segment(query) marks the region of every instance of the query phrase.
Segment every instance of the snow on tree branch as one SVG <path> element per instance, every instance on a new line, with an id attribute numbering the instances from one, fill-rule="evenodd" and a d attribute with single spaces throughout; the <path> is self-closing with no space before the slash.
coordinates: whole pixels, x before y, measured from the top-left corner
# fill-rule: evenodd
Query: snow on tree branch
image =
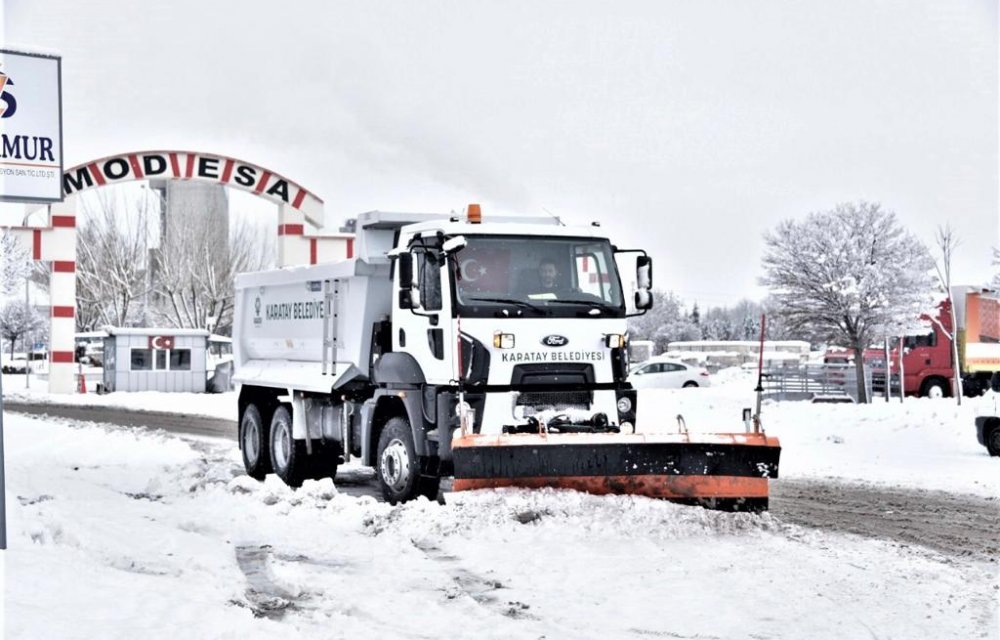
<path id="1" fill-rule="evenodd" d="M 7 230 L 1 230 L 0 235 L 0 290 L 5 296 L 10 295 L 20 283 L 29 273 L 31 264 L 29 252 L 27 248 L 23 246 L 17 238 Z"/>

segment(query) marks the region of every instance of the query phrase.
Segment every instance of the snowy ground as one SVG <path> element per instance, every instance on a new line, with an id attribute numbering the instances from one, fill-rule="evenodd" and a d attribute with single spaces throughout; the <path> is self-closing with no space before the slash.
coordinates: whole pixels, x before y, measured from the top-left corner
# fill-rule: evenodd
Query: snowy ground
<path id="1" fill-rule="evenodd" d="M 173 637 L 180 631 L 203 638 L 353 637 L 427 638 L 999 638 L 997 562 L 793 526 L 772 515 L 723 514 L 639 498 L 597 497 L 553 490 L 453 493 L 444 507 L 423 501 L 398 507 L 338 493 L 328 480 L 291 492 L 272 476 L 263 485 L 244 477 L 234 443 L 8 414 L 5 418 L 9 521 L 6 560 L 6 636 L 14 638 Z M 957 408 L 947 400 L 861 407 L 799 403 L 768 404 L 763 415 L 770 434 L 783 438 L 782 475 L 789 477 L 835 476 L 856 482 L 925 487 L 995 496 L 1000 466 L 975 440 L 970 417 L 993 402 L 989 398 Z M 739 378 L 705 390 L 644 393 L 640 400 L 640 424 L 672 429 L 680 412 L 693 430 L 732 427 L 753 398 Z M 234 398 L 180 394 L 113 394 L 102 398 L 130 408 L 189 410 L 217 416 Z"/>
<path id="2" fill-rule="evenodd" d="M 988 413 L 998 415 L 997 395 L 992 393 L 979 399 L 965 399 L 960 408 L 952 400 L 909 398 L 901 405 L 897 399 L 889 403 L 881 399 L 869 405 L 839 405 L 765 401 L 762 412 L 767 434 L 779 437 L 783 447 L 780 470 L 783 478 L 835 478 L 847 481 L 944 490 L 992 497 L 1000 494 L 1000 461 L 991 459 L 975 437 L 974 417 Z M 754 373 L 735 368 L 719 372 L 710 388 L 670 390 L 640 389 L 638 427 L 645 431 L 676 431 L 678 415 L 682 415 L 690 431 L 741 431 L 743 407 L 754 407 Z M 58 395 L 44 392 L 44 385 L 33 379 L 31 390 L 24 390 L 24 376 L 4 376 L 5 398 L 23 402 L 119 407 L 137 410 L 170 412 L 236 420 L 237 406 L 235 393 L 209 394 L 156 392 Z"/>

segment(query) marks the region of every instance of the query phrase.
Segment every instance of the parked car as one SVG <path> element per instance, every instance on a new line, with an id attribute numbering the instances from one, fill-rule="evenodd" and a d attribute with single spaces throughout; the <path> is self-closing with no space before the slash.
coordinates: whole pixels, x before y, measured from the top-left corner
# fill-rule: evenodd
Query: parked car
<path id="1" fill-rule="evenodd" d="M 979 416 L 975 420 L 978 442 L 986 447 L 991 456 L 1000 456 L 1000 417 L 994 416 Z"/>
<path id="2" fill-rule="evenodd" d="M 24 374 L 27 370 L 27 355 L 24 353 L 14 353 L 13 355 L 5 354 L 2 357 L 2 372 L 6 374 Z"/>
<path id="3" fill-rule="evenodd" d="M 628 381 L 636 388 L 681 388 L 704 387 L 710 386 L 711 380 L 709 372 L 703 367 L 689 365 L 678 360 L 655 358 L 644 363 L 634 369 L 629 376 Z"/>

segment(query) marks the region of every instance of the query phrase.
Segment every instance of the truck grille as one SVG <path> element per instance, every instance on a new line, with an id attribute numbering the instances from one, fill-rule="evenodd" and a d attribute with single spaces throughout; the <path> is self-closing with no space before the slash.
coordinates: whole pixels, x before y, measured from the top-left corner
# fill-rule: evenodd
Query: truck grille
<path id="1" fill-rule="evenodd" d="M 518 395 L 516 402 L 517 406 L 565 408 L 573 406 L 589 407 L 592 403 L 593 397 L 591 392 L 587 391 L 533 391 L 529 392 L 523 392 Z"/>

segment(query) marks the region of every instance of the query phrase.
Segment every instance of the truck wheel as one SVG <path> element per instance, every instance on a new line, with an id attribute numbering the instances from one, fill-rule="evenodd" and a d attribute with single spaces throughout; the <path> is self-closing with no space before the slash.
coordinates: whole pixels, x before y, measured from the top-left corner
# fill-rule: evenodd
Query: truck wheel
<path id="1" fill-rule="evenodd" d="M 947 396 L 947 390 L 946 383 L 939 379 L 933 379 L 924 383 L 921 396 L 931 398 L 941 398 Z"/>
<path id="2" fill-rule="evenodd" d="M 300 487 L 303 481 L 311 476 L 309 468 L 309 462 L 304 441 L 294 440 L 292 433 L 292 423 L 290 411 L 284 406 L 280 406 L 275 411 L 270 426 L 270 455 L 274 472 L 289 486 L 295 488 Z"/>
<path id="3" fill-rule="evenodd" d="M 986 435 L 985 439 L 987 449 L 990 455 L 995 457 L 1000 456 L 1000 426 L 994 426 Z"/>
<path id="4" fill-rule="evenodd" d="M 410 426 L 406 418 L 394 417 L 387 422 L 380 435 L 377 452 L 377 473 L 383 496 L 392 505 L 410 500 L 422 495 L 431 499 L 436 499 L 440 478 L 421 477 L 420 472 L 420 461 L 416 454 Z"/>
<path id="5" fill-rule="evenodd" d="M 245 407 L 240 423 L 239 432 L 239 443 L 246 472 L 250 477 L 262 481 L 271 470 L 271 464 L 268 446 L 268 430 L 264 424 L 257 406 L 251 403 Z"/>
<path id="6" fill-rule="evenodd" d="M 316 480 L 327 478 L 335 479 L 338 467 L 343 455 L 341 447 L 333 443 L 323 444 L 314 443 L 314 453 L 310 457 L 310 472 L 309 477 Z"/>

